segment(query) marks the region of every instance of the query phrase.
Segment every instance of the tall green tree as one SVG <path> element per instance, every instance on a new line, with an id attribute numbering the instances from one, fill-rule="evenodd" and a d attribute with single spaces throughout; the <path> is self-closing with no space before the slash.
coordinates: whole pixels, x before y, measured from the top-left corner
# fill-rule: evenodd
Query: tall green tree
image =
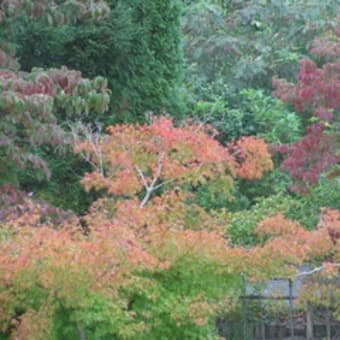
<path id="1" fill-rule="evenodd" d="M 30 70 L 33 66 L 56 67 L 64 65 L 80 70 L 85 76 L 92 77 L 96 75 L 101 75 L 107 77 L 112 93 L 111 112 L 109 116 L 101 117 L 95 114 L 92 120 L 101 120 L 108 124 L 117 121 L 140 121 L 144 112 L 149 111 L 161 112 L 168 111 L 174 114 L 178 114 L 182 111 L 179 89 L 182 76 L 181 34 L 180 25 L 181 4 L 179 0 L 163 1 L 159 0 L 135 1 L 112 0 L 107 2 L 111 8 L 110 14 L 101 22 L 88 21 L 60 26 L 52 25 L 47 26 L 43 20 L 37 20 L 26 17 L 16 18 L 11 27 L 11 40 L 16 43 L 18 57 L 24 70 Z"/>

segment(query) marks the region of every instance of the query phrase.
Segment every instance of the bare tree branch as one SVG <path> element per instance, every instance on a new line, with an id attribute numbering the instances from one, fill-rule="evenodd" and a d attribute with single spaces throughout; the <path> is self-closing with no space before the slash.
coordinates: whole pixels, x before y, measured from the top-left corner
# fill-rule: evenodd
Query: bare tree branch
<path id="1" fill-rule="evenodd" d="M 144 186 L 147 191 L 149 187 L 149 186 L 142 171 L 141 170 L 138 166 L 135 166 L 135 168 L 137 171 L 142 180 Z"/>
<path id="2" fill-rule="evenodd" d="M 296 275 L 296 277 L 298 277 L 310 275 L 314 274 L 314 273 L 322 271 L 324 268 L 323 264 L 322 266 L 318 267 L 315 268 L 309 271 L 301 272 Z M 332 265 L 336 267 L 339 267 L 340 265 L 340 263 L 333 263 Z"/>

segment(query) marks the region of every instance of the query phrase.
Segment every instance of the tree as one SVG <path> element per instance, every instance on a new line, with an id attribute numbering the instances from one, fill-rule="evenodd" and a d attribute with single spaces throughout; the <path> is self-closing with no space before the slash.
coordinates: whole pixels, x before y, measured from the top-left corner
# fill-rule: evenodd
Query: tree
<path id="1" fill-rule="evenodd" d="M 179 0 L 163 1 L 121 1 L 110 0 L 105 2 L 111 7 L 110 13 L 101 20 L 81 20 L 77 23 L 66 22 L 62 25 L 46 25 L 45 21 L 24 17 L 19 17 L 9 23 L 8 28 L 10 40 L 16 43 L 16 52 L 24 70 L 28 71 L 33 67 L 60 67 L 64 65 L 80 71 L 87 77 L 103 76 L 107 78 L 112 95 L 109 116 L 91 115 L 92 121 L 99 120 L 103 123 L 110 124 L 117 122 L 132 122 L 143 121 L 145 112 L 153 111 L 159 113 L 166 111 L 174 115 L 180 115 L 183 111 L 183 104 L 180 92 L 180 88 L 182 80 L 182 65 L 180 21 L 181 4 Z M 54 50 L 52 57 L 48 50 Z"/>
<path id="2" fill-rule="evenodd" d="M 227 1 L 203 0 L 205 1 L 188 1 L 183 23 L 183 29 L 185 34 L 184 45 L 184 50 L 188 63 L 189 89 L 194 88 L 194 92 L 204 96 L 205 83 L 211 83 L 222 78 L 222 84 L 227 84 L 229 92 L 245 88 L 255 88 L 270 89 L 272 76 L 283 77 L 293 81 L 296 70 L 296 62 L 307 52 L 306 47 L 320 32 L 328 31 L 336 21 L 335 17 L 339 7 L 339 1 L 325 1 L 321 2 L 310 0 L 303 2 L 282 0 L 270 1 Z M 190 79 L 195 79 L 198 85 L 196 89 L 194 84 L 190 84 Z M 198 83 L 196 77 L 203 80 Z"/>
<path id="3" fill-rule="evenodd" d="M 272 169 L 272 164 L 266 145 L 262 140 L 251 137 L 245 137 L 229 147 L 235 155 L 235 157 L 224 147 L 217 142 L 212 136 L 217 133 L 214 129 L 200 125 L 187 124 L 179 127 L 174 126 L 171 120 L 162 117 L 155 120 L 149 125 L 130 126 L 126 125 L 118 125 L 107 128 L 110 135 L 96 143 L 90 135 L 84 142 L 78 141 L 75 148 L 76 152 L 84 153 L 84 157 L 92 162 L 95 166 L 95 172 L 85 175 L 82 181 L 85 188 L 107 189 L 109 193 L 120 196 L 135 197 L 144 189 L 145 193 L 141 204 L 141 208 L 148 202 L 152 193 L 167 184 L 177 185 L 186 182 L 196 186 L 210 180 L 217 180 L 226 183 L 231 183 L 231 178 L 235 173 L 241 177 L 251 179 L 262 177 L 263 172 Z"/>
<path id="4" fill-rule="evenodd" d="M 86 175 L 82 181 L 85 188 L 106 189 L 108 197 L 97 200 L 83 220 L 69 219 L 55 227 L 48 217 L 39 218 L 47 210 L 32 207 L 22 213 L 6 214 L 0 228 L 0 297 L 1 305 L 0 322 L 3 332 L 12 336 L 40 338 L 81 337 L 103 339 L 114 336 L 118 339 L 146 339 L 198 337 L 216 338 L 214 319 L 242 293 L 241 288 L 244 280 L 249 283 L 279 275 L 295 275 L 299 264 L 313 260 L 333 262 L 322 266 L 338 268 L 332 257 L 335 253 L 337 239 L 336 212 L 328 212 L 318 230 L 308 232 L 282 215 L 271 216 L 259 223 L 256 231 L 261 242 L 250 248 L 230 247 L 221 227 L 226 224 L 226 214 L 210 214 L 195 205 L 189 193 L 185 191 L 185 184 L 196 186 L 224 177 L 228 186 L 220 190 L 229 190 L 233 178 L 237 173 L 248 178 L 259 177 L 259 171 L 271 168 L 270 158 L 263 141 L 252 140 L 251 147 L 246 137 L 228 149 L 219 144 L 212 136 L 213 129 L 187 122 L 175 127 L 171 120 L 161 117 L 144 126 L 120 125 L 108 128 L 109 134 L 100 138 L 85 130 L 86 140 L 75 140 L 75 150 L 93 163 L 94 171 Z M 253 162 L 259 157 L 261 162 Z"/>
<path id="5" fill-rule="evenodd" d="M 54 146 L 65 144 L 65 131 L 58 123 L 62 119 L 73 119 L 85 116 L 92 109 L 103 113 L 107 110 L 110 97 L 106 80 L 100 77 L 90 80 L 82 77 L 80 72 L 69 70 L 65 67 L 60 69 L 51 69 L 47 70 L 33 69 L 31 73 L 8 71 L 0 71 L 0 86 L 2 90 L 0 98 L 1 119 L 0 128 L 0 150 L 2 157 L 6 159 L 1 170 L 3 178 L 7 175 L 8 170 L 13 162 L 20 166 L 32 166 L 43 171 L 49 176 L 48 166 L 34 151 L 34 146 L 47 144 Z"/>
<path id="6" fill-rule="evenodd" d="M 240 278 L 238 268 L 242 260 L 242 251 L 229 249 L 221 227 L 225 221 L 225 216 L 212 216 L 190 201 L 192 194 L 185 191 L 184 184 L 198 186 L 202 183 L 221 180 L 221 190 L 229 191 L 233 176 L 241 169 L 256 167 L 247 177 L 258 176 L 259 166 L 264 171 L 271 168 L 270 156 L 262 141 L 252 141 L 259 144 L 258 152 L 267 154 L 267 161 L 258 163 L 249 160 L 257 157 L 253 152 L 241 154 L 248 145 L 244 141 L 231 149 L 242 157 L 238 160 L 212 137 L 214 130 L 208 127 L 192 125 L 188 122 L 176 127 L 171 120 L 161 117 L 146 125 L 133 126 L 121 125 L 108 128 L 109 135 L 101 137 L 87 133 L 84 141 L 76 140 L 75 149 L 93 164 L 95 172 L 85 175 L 82 181 L 85 188 L 107 189 L 109 197 L 97 200 L 80 223 L 77 219 L 57 225 L 57 229 L 51 229 L 50 219 L 45 216 L 46 226 L 40 216 L 43 211 L 32 207 L 21 213 L 6 213 L 1 232 L 1 258 L 0 279 L 4 288 L 0 290 L 2 330 L 8 334 L 11 319 L 16 316 L 18 321 L 12 334 L 35 337 L 70 337 L 82 333 L 89 337 L 148 338 L 195 336 L 214 337 L 214 316 L 223 309 L 223 301 L 239 294 Z M 19 311 L 14 307 L 18 296 L 22 296 Z M 28 295 L 37 297 L 27 300 Z"/>
<path id="7" fill-rule="evenodd" d="M 63 0 L 56 3 L 54 1 L 42 0 L 37 1 L 23 0 L 8 0 L 3 2 L 2 0 L 0 12 L 0 31 L 7 33 L 6 35 L 8 38 L 8 30 L 11 19 L 24 15 L 25 16 L 33 17 L 36 19 L 41 18 L 46 23 L 53 25 L 62 25 L 66 23 L 75 23 L 81 20 L 92 20 L 99 21 L 106 17 L 109 13 L 110 9 L 105 1 L 91 1 L 89 2 L 81 0 L 77 1 Z M 2 39 L 0 41 L 0 68 L 18 68 L 18 64 L 14 55 L 12 46 L 13 42 Z"/>
<path id="8" fill-rule="evenodd" d="M 14 53 L 13 44 L 9 39 L 11 23 L 24 15 L 51 25 L 59 25 L 84 21 L 101 21 L 108 15 L 109 9 L 106 3 L 102 1 L 91 2 L 71 1 L 60 1 L 56 3 L 49 1 L 9 1 L 1 2 L 0 19 L 1 39 L 0 44 L 0 87 L 1 91 L 0 100 L 1 119 L 0 126 L 0 156 L 3 161 L 0 166 L 0 185 L 12 183 L 18 185 L 22 185 L 20 178 L 20 169 L 34 169 L 35 173 L 32 177 L 41 179 L 50 177 L 50 169 L 46 155 L 48 148 L 53 148 L 55 157 L 59 152 L 66 150 L 67 143 L 66 120 L 88 119 L 89 112 L 105 113 L 107 110 L 110 99 L 110 92 L 107 88 L 107 82 L 103 77 L 84 78 L 79 71 L 70 70 L 66 67 L 45 69 L 39 68 L 33 68 L 25 72 L 19 70 L 19 65 Z"/>
<path id="9" fill-rule="evenodd" d="M 327 42 L 323 43 L 319 40 L 316 41 L 314 47 L 311 52 L 321 59 L 326 58 L 334 58 L 334 62 L 328 62 L 319 68 L 313 61 L 305 59 L 301 61 L 299 76 L 296 84 L 289 83 L 281 80 L 275 80 L 273 83 L 276 88 L 274 95 L 278 97 L 283 101 L 294 105 L 296 111 L 300 113 L 306 122 L 306 133 L 303 138 L 290 145 L 279 147 L 279 151 L 287 155 L 286 159 L 282 162 L 282 167 L 287 170 L 293 179 L 296 180 L 296 185 L 292 187 L 292 191 L 306 191 L 305 185 L 316 185 L 321 173 L 328 171 L 333 165 L 338 164 L 340 160 L 338 151 L 339 139 L 339 134 L 338 130 L 339 122 L 340 97 L 339 92 L 339 72 L 340 66 L 337 54 L 334 55 L 334 51 L 339 48 L 339 37 L 338 30 L 334 29 L 334 42 Z"/>

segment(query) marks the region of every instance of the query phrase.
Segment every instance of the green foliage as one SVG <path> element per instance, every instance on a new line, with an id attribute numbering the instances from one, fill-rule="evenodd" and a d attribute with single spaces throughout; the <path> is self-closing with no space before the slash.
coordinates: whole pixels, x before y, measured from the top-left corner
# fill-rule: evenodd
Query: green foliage
<path id="1" fill-rule="evenodd" d="M 194 339 L 216 339 L 215 321 L 216 315 L 234 307 L 234 303 L 241 292 L 242 283 L 239 277 L 228 274 L 222 269 L 220 265 L 206 258 L 185 256 L 177 261 L 167 270 L 160 270 L 137 272 L 131 275 L 124 285 L 113 295 L 111 290 L 106 295 L 89 287 L 87 274 L 81 272 L 73 273 L 64 269 L 54 270 L 55 280 L 54 288 L 44 288 L 37 280 L 39 265 L 36 269 L 37 273 L 27 271 L 17 277 L 17 286 L 12 287 L 17 296 L 11 307 L 18 317 L 29 310 L 34 310 L 38 313 L 44 313 L 46 300 L 48 304 L 48 314 L 43 316 L 51 325 L 44 333 L 50 340 L 78 338 L 81 331 L 89 340 L 130 339 Z M 69 287 L 72 278 L 76 280 Z M 27 282 L 24 290 L 22 283 Z M 35 321 L 28 319 L 31 323 Z"/>
<path id="2" fill-rule="evenodd" d="M 323 175 L 316 186 L 310 187 L 308 194 L 300 195 L 296 195 L 291 202 L 291 205 L 287 215 L 288 218 L 299 221 L 306 229 L 312 229 L 316 226 L 320 212 L 320 208 L 327 207 L 334 209 L 338 209 L 340 200 L 340 183 L 339 178 L 328 179 L 325 175 Z"/>
<path id="3" fill-rule="evenodd" d="M 245 199 L 248 203 L 247 207 L 252 205 L 262 198 L 281 193 L 286 193 L 289 191 L 287 189 L 291 182 L 289 175 L 278 168 L 276 168 L 272 171 L 264 174 L 264 176 L 260 179 L 250 181 L 248 180 L 238 180 L 235 187 L 235 200 L 228 207 L 231 211 L 235 211 L 240 210 L 240 204 L 239 200 Z"/>
<path id="4" fill-rule="evenodd" d="M 37 177 L 37 171 L 34 169 L 26 169 L 23 171 L 17 171 L 16 175 L 17 183 L 21 190 L 33 193 L 34 197 L 48 202 L 54 206 L 67 210 L 71 210 L 81 215 L 93 202 L 94 200 L 98 198 L 99 194 L 92 191 L 88 193 L 85 192 L 79 181 L 86 171 L 90 170 L 89 165 L 74 155 L 72 151 L 67 149 L 62 152 L 48 148 L 44 148 L 37 151 L 45 159 L 49 166 L 51 174 L 49 180 L 42 174 L 41 178 Z"/>
<path id="5" fill-rule="evenodd" d="M 259 90 L 250 89 L 241 91 L 242 100 L 240 110 L 248 112 L 252 115 L 256 126 L 256 136 L 264 138 L 267 143 L 283 144 L 293 142 L 301 136 L 300 123 L 299 116 L 292 112 L 291 113 L 282 102 L 264 94 L 264 92 Z"/>
<path id="6" fill-rule="evenodd" d="M 195 198 L 194 200 L 196 204 L 202 207 L 207 211 L 220 210 L 224 208 L 230 204 L 230 202 L 234 201 L 234 197 L 233 193 L 234 189 L 234 182 L 230 178 L 226 176 L 225 178 L 221 177 L 214 181 L 209 182 L 205 184 L 200 185 L 195 191 Z"/>
<path id="7" fill-rule="evenodd" d="M 337 209 L 340 201 L 340 183 L 337 178 L 330 180 L 326 178 L 322 178 L 317 186 L 311 188 L 310 192 L 305 195 L 301 195 L 291 196 L 280 191 L 279 193 L 268 197 L 258 199 L 257 203 L 247 210 L 241 210 L 231 213 L 228 225 L 225 232 L 233 244 L 238 245 L 251 245 L 256 244 L 257 240 L 253 232 L 257 224 L 265 218 L 280 212 L 290 219 L 298 222 L 307 229 L 315 229 L 320 216 L 320 208 L 327 207 Z"/>
<path id="8" fill-rule="evenodd" d="M 254 245 L 258 241 L 253 232 L 257 224 L 268 216 L 274 215 L 279 212 L 285 213 L 288 212 L 292 202 L 289 196 L 280 193 L 261 200 L 257 204 L 253 205 L 250 209 L 238 211 L 231 214 L 228 225 L 226 229 L 226 233 L 232 244 L 237 245 Z"/>
<path id="9" fill-rule="evenodd" d="M 218 78 L 222 78 L 225 82 L 237 89 L 251 87 L 271 88 L 271 78 L 275 75 L 293 80 L 297 70 L 297 62 L 306 51 L 306 45 L 321 31 L 326 30 L 331 25 L 339 7 L 339 1 L 330 0 L 324 1 L 309 0 L 304 2 L 287 0 L 265 1 L 232 1 L 226 2 L 210 0 L 202 0 L 188 3 L 183 21 L 183 28 L 185 33 L 184 50 L 189 65 L 196 64 L 196 73 L 209 82 L 213 82 Z"/>
<path id="10" fill-rule="evenodd" d="M 10 26 L 12 34 L 10 38 L 17 46 L 17 54 L 23 69 L 30 70 L 33 66 L 54 67 L 64 65 L 79 70 L 86 76 L 103 75 L 109 80 L 109 86 L 112 91 L 111 116 L 92 115 L 92 120 L 99 120 L 109 123 L 116 121 L 134 122 L 143 119 L 143 113 L 147 111 L 163 112 L 165 109 L 174 114 L 182 111 L 179 89 L 181 78 L 182 59 L 180 49 L 180 28 L 179 19 L 181 6 L 178 0 L 165 1 L 159 0 L 133 1 L 112 1 L 112 9 L 108 17 L 98 23 L 92 22 L 87 22 L 80 25 L 48 26 L 41 20 L 26 18 L 20 18 L 13 21 Z"/>
<path id="11" fill-rule="evenodd" d="M 301 136 L 301 124 L 299 116 L 287 108 L 282 102 L 267 95 L 262 90 L 247 89 L 243 90 L 237 95 L 237 99 L 233 100 L 234 96 L 228 95 L 227 88 L 220 92 L 215 88 L 219 85 L 216 84 L 212 85 L 207 85 L 206 89 L 200 88 L 201 93 L 194 96 L 190 105 L 191 109 L 190 114 L 195 118 L 212 124 L 220 133 L 219 140 L 226 141 L 239 138 L 241 136 L 255 135 L 263 138 L 268 143 L 275 143 L 277 144 L 293 142 Z M 227 99 L 231 100 L 230 104 Z M 237 102 L 234 105 L 233 101 Z"/>
<path id="12" fill-rule="evenodd" d="M 228 141 L 239 136 L 260 133 L 270 142 L 281 142 L 295 140 L 299 133 L 300 124 L 291 113 L 286 117 L 282 116 L 276 121 L 281 107 L 272 100 L 263 97 L 272 91 L 272 79 L 276 77 L 294 81 L 298 70 L 298 62 L 306 55 L 312 40 L 335 25 L 335 18 L 340 6 L 339 1 L 329 0 L 325 1 L 309 0 L 303 2 L 286 0 L 266 1 L 226 1 L 208 0 L 192 1 L 185 1 L 185 10 L 182 22 L 184 37 L 183 45 L 186 64 L 185 84 L 189 105 L 189 114 L 198 114 L 202 120 L 210 122 L 221 132 L 220 141 Z M 257 93 L 247 94 L 240 92 L 244 89 L 263 90 L 264 94 Z M 261 106 L 254 112 L 248 105 L 255 102 Z M 276 123 L 273 129 L 265 130 L 271 119 Z M 276 114 L 269 115 L 269 111 L 261 111 L 269 106 Z M 289 129 L 284 126 L 287 122 Z M 255 123 L 255 116 L 259 124 Z M 282 113 L 289 110 L 283 109 Z"/>
<path id="13" fill-rule="evenodd" d="M 153 273 L 145 273 L 146 277 L 152 280 L 147 291 L 140 293 L 134 291 L 131 306 L 132 310 L 137 314 L 141 321 L 151 322 L 151 328 L 140 339 L 216 339 L 215 322 L 215 318 L 216 314 L 232 307 L 232 297 L 236 299 L 240 292 L 240 278 L 221 272 L 218 265 L 206 259 L 197 258 L 193 259 L 188 257 L 178 260 L 168 271 L 160 271 Z M 210 311 L 203 311 L 209 305 L 202 305 L 200 309 L 199 305 L 195 306 L 195 301 L 204 295 L 205 302 L 211 304 Z M 206 313 L 211 316 L 204 321 Z M 197 327 L 201 320 L 204 324 L 199 327 Z M 131 294 L 130 288 L 127 286 L 127 291 Z M 197 319 L 197 325 L 192 321 Z"/>

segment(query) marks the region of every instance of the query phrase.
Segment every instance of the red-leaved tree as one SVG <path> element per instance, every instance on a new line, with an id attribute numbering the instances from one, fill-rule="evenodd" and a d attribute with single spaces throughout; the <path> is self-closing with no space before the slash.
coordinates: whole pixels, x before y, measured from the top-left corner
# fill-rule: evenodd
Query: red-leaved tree
<path id="1" fill-rule="evenodd" d="M 334 41 L 330 42 L 319 40 L 315 41 L 314 48 L 310 51 L 322 62 L 326 62 L 320 67 L 314 62 L 308 59 L 302 60 L 297 84 L 288 83 L 283 80 L 274 80 L 273 84 L 276 89 L 274 94 L 284 102 L 294 105 L 295 110 L 301 114 L 306 124 L 306 133 L 303 138 L 290 145 L 285 145 L 278 148 L 286 157 L 282 164 L 283 168 L 288 171 L 295 183 L 291 189 L 300 192 L 306 191 L 306 185 L 315 185 L 321 174 L 340 162 L 339 145 L 340 145 L 339 124 L 340 98 L 340 80 L 339 43 L 340 33 L 338 26 L 334 31 Z"/>

